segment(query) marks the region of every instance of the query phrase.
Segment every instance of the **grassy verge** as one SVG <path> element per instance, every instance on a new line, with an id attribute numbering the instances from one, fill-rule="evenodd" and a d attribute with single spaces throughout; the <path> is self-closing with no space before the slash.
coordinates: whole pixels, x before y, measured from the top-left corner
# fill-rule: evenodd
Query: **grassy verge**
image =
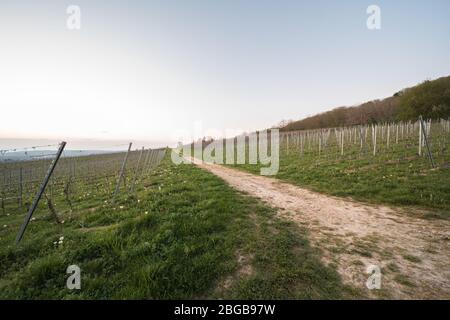
<path id="1" fill-rule="evenodd" d="M 0 298 L 13 299 L 100 299 L 249 298 L 301 298 L 333 299 L 359 296 L 357 292 L 342 285 L 336 271 L 320 262 L 318 252 L 310 247 L 305 230 L 275 217 L 274 210 L 249 197 L 235 191 L 218 178 L 193 166 L 187 165 L 174 166 L 168 156 L 157 169 L 145 177 L 135 196 L 122 196 L 114 205 L 109 202 L 109 195 L 101 192 L 101 186 L 78 187 L 71 212 L 63 202 L 63 195 L 54 198 L 57 210 L 64 223 L 58 225 L 51 218 L 46 207 L 41 204 L 20 246 L 14 246 L 14 238 L 25 213 L 13 208 L 7 208 L 8 215 L 0 215 Z M 73 263 L 81 268 L 81 290 L 70 291 L 66 287 L 66 268 Z"/>
<path id="2" fill-rule="evenodd" d="M 343 197 L 350 197 L 358 200 L 381 204 L 421 208 L 428 212 L 420 215 L 424 217 L 450 219 L 450 166 L 445 161 L 441 160 L 442 165 L 435 169 L 431 168 L 426 158 L 417 156 L 402 156 L 403 150 L 398 150 L 386 155 L 373 157 L 367 155 L 361 156 L 356 150 L 342 157 L 338 155 L 317 156 L 317 153 L 300 155 L 298 150 L 292 150 L 288 153 L 283 148 L 280 155 L 280 167 L 276 178 L 316 191 Z M 260 174 L 260 165 L 250 165 L 237 165 L 233 167 L 257 174 Z M 449 156 L 448 152 L 440 157 L 444 158 Z"/>

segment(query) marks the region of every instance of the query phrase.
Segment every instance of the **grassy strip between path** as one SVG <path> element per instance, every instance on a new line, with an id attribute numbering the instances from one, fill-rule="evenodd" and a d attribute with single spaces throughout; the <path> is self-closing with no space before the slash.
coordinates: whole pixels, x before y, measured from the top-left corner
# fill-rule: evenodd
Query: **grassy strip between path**
<path id="1" fill-rule="evenodd" d="M 342 159 L 319 159 L 314 155 L 305 155 L 300 157 L 298 153 L 291 151 L 288 155 L 283 149 L 280 156 L 280 165 L 279 170 L 275 178 L 320 192 L 342 197 L 350 197 L 358 200 L 375 203 L 409 207 L 413 206 L 428 211 L 421 217 L 450 219 L 450 166 L 445 165 L 433 170 L 425 158 L 416 156 L 402 158 L 395 161 L 390 160 L 388 156 L 375 159 L 367 158 L 358 159 L 356 154 Z M 247 171 L 256 174 L 260 174 L 261 165 L 232 165 L 231 167 Z"/>
<path id="2" fill-rule="evenodd" d="M 12 243 L 25 213 L 13 212 L 8 216 L 0 216 L 0 298 L 15 299 L 138 299 L 212 298 L 337 299 L 359 296 L 358 292 L 344 286 L 335 270 L 321 263 L 318 251 L 310 247 L 305 231 L 292 223 L 281 220 L 275 216 L 274 210 L 247 196 L 239 193 L 211 174 L 191 165 L 174 166 L 168 156 L 159 167 L 146 177 L 136 196 L 122 198 L 113 206 L 104 198 L 78 187 L 78 193 L 91 196 L 76 203 L 72 214 L 58 205 L 58 211 L 66 221 L 61 227 L 48 218 L 46 208 L 41 206 L 29 228 L 21 245 L 17 247 Z M 70 291 L 66 287 L 66 268 L 74 263 L 81 268 L 81 290 Z M 54 244 L 61 236 L 65 236 L 62 244 Z"/>

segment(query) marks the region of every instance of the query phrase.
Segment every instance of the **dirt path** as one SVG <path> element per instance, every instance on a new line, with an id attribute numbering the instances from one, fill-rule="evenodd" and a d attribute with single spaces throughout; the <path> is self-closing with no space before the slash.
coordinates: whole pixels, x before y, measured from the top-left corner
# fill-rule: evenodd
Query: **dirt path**
<path id="1" fill-rule="evenodd" d="M 306 227 L 309 231 L 312 244 L 322 250 L 324 262 L 335 264 L 344 282 L 364 290 L 368 297 L 380 297 L 406 299 L 411 298 L 424 299 L 429 298 L 450 299 L 450 222 L 441 220 L 427 220 L 413 217 L 402 210 L 383 206 L 375 206 L 316 193 L 275 179 L 251 174 L 217 165 L 196 163 L 200 167 L 205 169 L 220 177 L 233 187 L 258 198 L 277 208 L 280 215 Z M 382 270 L 381 290 L 368 290 L 365 285 L 368 277 L 365 269 L 370 265 L 378 265 Z"/>

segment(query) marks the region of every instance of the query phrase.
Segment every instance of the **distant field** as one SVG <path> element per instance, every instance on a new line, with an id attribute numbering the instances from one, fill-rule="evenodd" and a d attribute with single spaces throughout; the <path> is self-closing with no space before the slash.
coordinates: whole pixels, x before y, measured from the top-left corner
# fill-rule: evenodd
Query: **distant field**
<path id="1" fill-rule="evenodd" d="M 160 166 L 145 173 L 134 195 L 120 194 L 115 204 L 111 204 L 112 183 L 102 179 L 93 184 L 79 181 L 73 191 L 71 211 L 63 193 L 54 191 L 53 199 L 59 219 L 65 223 L 57 223 L 43 200 L 21 243 L 16 247 L 14 240 L 25 213 L 14 204 L 8 205 L 5 214 L 0 213 L 0 297 L 10 299 L 68 299 L 141 298 L 146 299 L 165 298 L 306 298 L 331 299 L 349 297 L 360 297 L 361 293 L 343 285 L 335 270 L 322 264 L 318 250 L 310 247 L 306 230 L 276 217 L 274 210 L 247 196 L 242 195 L 211 174 L 191 165 L 174 166 L 167 155 Z M 64 270 L 71 264 L 79 265 L 82 273 L 82 290 L 70 292 L 65 286 L 67 275 Z"/>

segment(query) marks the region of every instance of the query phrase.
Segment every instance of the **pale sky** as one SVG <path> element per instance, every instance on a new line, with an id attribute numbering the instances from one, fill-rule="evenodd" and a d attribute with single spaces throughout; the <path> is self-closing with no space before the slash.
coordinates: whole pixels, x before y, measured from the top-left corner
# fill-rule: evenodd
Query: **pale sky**
<path id="1" fill-rule="evenodd" d="M 342 105 L 350 105 L 391 95 L 396 91 L 423 81 L 450 74 L 450 1 L 284 1 L 248 0 L 110 1 L 82 0 L 60 1 L 0 1 L 0 148 L 12 147 L 20 141 L 21 146 L 32 139 L 58 141 L 63 139 L 77 143 L 77 148 L 90 147 L 93 140 L 110 143 L 139 140 L 157 146 L 173 143 L 175 130 L 193 131 L 196 123 L 201 122 L 204 129 L 240 129 L 248 131 L 269 127 L 284 119 L 298 119 Z M 371 3 L 381 7 L 381 30 L 368 30 L 366 9 Z M 67 30 L 68 5 L 78 5 L 81 10 L 81 30 Z"/>

